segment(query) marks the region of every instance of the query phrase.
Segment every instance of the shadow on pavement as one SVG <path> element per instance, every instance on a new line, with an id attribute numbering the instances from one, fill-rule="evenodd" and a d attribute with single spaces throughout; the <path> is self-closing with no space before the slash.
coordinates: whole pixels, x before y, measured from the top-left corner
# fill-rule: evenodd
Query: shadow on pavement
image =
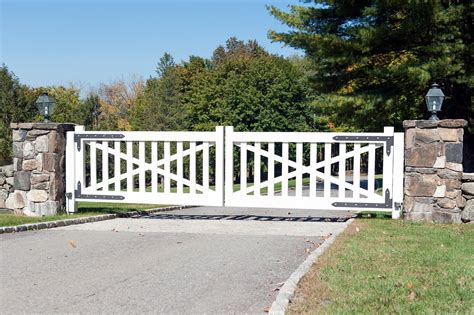
<path id="1" fill-rule="evenodd" d="M 186 220 L 227 220 L 250 221 L 262 221 L 281 222 L 285 221 L 296 222 L 344 222 L 348 221 L 352 217 L 314 217 L 310 216 L 296 217 L 270 216 L 254 215 L 215 215 L 197 214 L 193 215 L 189 214 L 185 214 L 181 215 L 177 214 L 147 214 L 149 215 L 138 216 L 134 218 L 159 219 Z"/>

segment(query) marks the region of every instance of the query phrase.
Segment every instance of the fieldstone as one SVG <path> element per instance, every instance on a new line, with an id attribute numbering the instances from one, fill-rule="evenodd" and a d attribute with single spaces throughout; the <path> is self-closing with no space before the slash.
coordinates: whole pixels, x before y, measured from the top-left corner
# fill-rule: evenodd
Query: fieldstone
<path id="1" fill-rule="evenodd" d="M 49 152 L 52 153 L 58 153 L 58 154 L 63 152 L 65 147 L 65 140 L 64 135 L 55 131 L 52 131 L 49 135 Z"/>
<path id="2" fill-rule="evenodd" d="M 59 162 L 56 154 L 52 153 L 44 153 L 43 158 L 43 169 L 49 171 L 59 171 Z"/>
<path id="3" fill-rule="evenodd" d="M 421 221 L 430 222 L 432 221 L 432 213 L 430 212 L 412 212 L 408 213 L 404 213 L 404 220 L 410 221 L 421 222 Z"/>
<path id="4" fill-rule="evenodd" d="M 6 183 L 7 184 L 10 186 L 15 186 L 14 177 L 7 177 L 6 179 L 5 177 Z"/>
<path id="5" fill-rule="evenodd" d="M 5 189 L 0 189 L 0 200 L 6 200 L 8 198 L 9 194 L 9 192 Z"/>
<path id="6" fill-rule="evenodd" d="M 35 153 L 34 150 L 34 146 L 32 142 L 26 141 L 23 144 L 23 157 L 26 159 L 30 159 L 34 158 Z"/>
<path id="7" fill-rule="evenodd" d="M 445 224 L 450 223 L 461 223 L 461 216 L 460 211 L 444 211 L 440 210 L 442 211 L 433 211 L 432 216 L 433 221 L 437 223 L 441 223 Z"/>
<path id="8" fill-rule="evenodd" d="M 405 212 L 431 212 L 433 209 L 433 204 L 435 203 L 435 199 L 433 198 L 421 197 L 409 197 L 405 196 L 405 199 L 403 203 L 403 207 Z"/>
<path id="9" fill-rule="evenodd" d="M 31 184 L 37 184 L 37 183 L 49 181 L 49 174 L 43 173 L 32 173 L 31 176 Z"/>
<path id="10" fill-rule="evenodd" d="M 437 171 L 433 168 L 416 168 L 416 171 L 421 174 L 435 174 L 436 172 Z"/>
<path id="11" fill-rule="evenodd" d="M 28 160 L 24 160 L 22 164 L 22 169 L 25 171 L 29 171 L 36 170 L 37 166 L 37 162 L 36 159 L 32 159 Z"/>
<path id="12" fill-rule="evenodd" d="M 33 189 L 34 190 L 30 190 L 27 194 L 27 197 L 29 201 L 38 202 L 43 202 L 47 200 L 48 199 L 48 195 L 46 191 Z"/>
<path id="13" fill-rule="evenodd" d="M 462 184 L 463 183 L 459 180 L 455 179 L 441 179 L 441 184 L 442 184 L 446 185 L 447 189 L 447 190 L 451 190 L 460 189 Z"/>
<path id="14" fill-rule="evenodd" d="M 446 120 L 442 120 L 438 121 L 438 125 L 441 127 L 448 128 L 463 128 L 467 126 L 467 121 L 463 119 L 444 119 Z"/>
<path id="15" fill-rule="evenodd" d="M 45 215 L 55 215 L 57 212 L 58 203 L 53 201 L 47 201 L 43 203 L 39 203 L 35 204 L 35 213 L 42 216 Z"/>
<path id="16" fill-rule="evenodd" d="M 27 171 L 18 171 L 20 172 L 16 172 L 14 178 L 14 185 L 15 189 L 24 190 L 26 191 L 30 189 L 31 184 L 30 182 L 30 178 L 31 172 Z"/>
<path id="17" fill-rule="evenodd" d="M 12 146 L 13 148 L 13 157 L 20 158 L 24 157 L 23 156 L 23 142 L 13 142 Z"/>
<path id="18" fill-rule="evenodd" d="M 416 144 L 429 143 L 440 141 L 440 137 L 437 129 L 414 129 L 416 130 L 415 137 L 415 142 Z"/>
<path id="19" fill-rule="evenodd" d="M 431 143 L 405 150 L 405 162 L 407 166 L 416 167 L 430 167 L 430 169 L 434 165 L 439 152 L 440 152 L 440 147 L 439 143 Z"/>
<path id="20" fill-rule="evenodd" d="M 414 128 L 410 128 L 405 131 L 405 149 L 412 148 L 415 144 L 415 139 L 416 129 Z"/>
<path id="21" fill-rule="evenodd" d="M 444 156 L 438 156 L 436 159 L 435 164 L 432 166 L 435 168 L 441 168 L 439 169 L 445 168 L 446 162 L 446 157 Z"/>
<path id="22" fill-rule="evenodd" d="M 5 177 L 4 176 L 0 176 L 0 185 L 3 185 L 6 181 L 5 182 Z"/>
<path id="23" fill-rule="evenodd" d="M 20 129 L 16 130 L 13 130 L 12 135 L 12 140 L 15 141 L 21 142 L 25 140 L 27 135 L 27 131 L 25 130 Z"/>
<path id="24" fill-rule="evenodd" d="M 50 182 L 46 181 L 47 182 L 43 182 L 32 184 L 31 188 L 33 189 L 44 190 L 48 190 L 50 187 Z"/>
<path id="25" fill-rule="evenodd" d="M 463 173 L 462 178 L 463 181 L 470 182 L 474 182 L 474 173 Z"/>
<path id="26" fill-rule="evenodd" d="M 445 197 L 446 193 L 446 186 L 444 185 L 439 185 L 441 186 L 437 186 L 435 191 L 433 195 L 433 197 L 435 197 L 440 198 Z"/>
<path id="27" fill-rule="evenodd" d="M 470 195 L 464 194 L 463 197 L 468 200 L 470 200 L 474 199 L 474 195 Z"/>
<path id="28" fill-rule="evenodd" d="M 474 182 L 466 182 L 462 184 L 461 188 L 463 192 L 470 195 L 474 195 Z"/>
<path id="29" fill-rule="evenodd" d="M 36 138 L 35 144 L 35 148 L 37 152 L 48 152 L 48 136 L 46 135 L 42 135 L 44 136 L 38 136 L 40 137 Z"/>
<path id="30" fill-rule="evenodd" d="M 445 146 L 445 150 L 446 160 L 447 162 L 462 163 L 463 155 L 463 143 L 446 143 Z"/>
<path id="31" fill-rule="evenodd" d="M 459 172 L 462 172 L 463 170 L 463 165 L 459 163 L 457 163 L 447 162 L 446 164 L 446 168 Z"/>
<path id="32" fill-rule="evenodd" d="M 11 123 L 10 126 L 11 129 L 32 129 L 34 123 Z"/>
<path id="33" fill-rule="evenodd" d="M 14 170 L 13 165 L 6 165 L 2 167 L 4 173 L 6 177 L 12 177 L 14 174 Z"/>
<path id="34" fill-rule="evenodd" d="M 466 203 L 466 199 L 461 195 L 456 198 L 456 206 L 459 208 L 463 209 L 465 207 Z"/>
<path id="35" fill-rule="evenodd" d="M 50 199 L 53 200 L 57 201 L 61 201 L 64 195 L 64 183 L 61 176 L 60 175 L 56 173 L 57 174 L 51 174 L 50 181 L 51 185 L 50 186 Z"/>
<path id="36" fill-rule="evenodd" d="M 409 196 L 426 197 L 432 197 L 437 187 L 440 183 L 440 181 L 437 175 L 424 175 L 415 173 L 406 174 L 405 183 L 405 194 Z"/>
<path id="37" fill-rule="evenodd" d="M 470 200 L 468 200 L 462 212 L 461 213 L 461 220 L 465 222 L 474 221 L 474 199 Z"/>
<path id="38" fill-rule="evenodd" d="M 456 201 L 448 198 L 442 198 L 438 199 L 437 203 L 439 206 L 439 207 L 447 209 L 452 209 L 456 207 Z"/>
<path id="39" fill-rule="evenodd" d="M 15 190 L 12 194 L 11 193 L 5 203 L 6 208 L 11 209 L 20 209 L 26 206 L 26 192 L 24 191 L 19 190 Z"/>
<path id="40" fill-rule="evenodd" d="M 406 128 L 414 128 L 416 123 L 416 121 L 414 120 L 407 120 L 403 121 L 403 127 Z"/>
<path id="41" fill-rule="evenodd" d="M 20 158 L 18 158 L 14 157 L 13 160 L 13 170 L 16 171 L 20 171 L 22 170 L 21 166 L 22 168 L 22 161 L 24 161 Z"/>
<path id="42" fill-rule="evenodd" d="M 36 169 L 39 171 L 42 171 L 43 169 L 43 153 L 39 153 L 36 155 L 37 167 Z"/>
<path id="43" fill-rule="evenodd" d="M 461 197 L 461 191 L 459 190 L 449 190 L 447 191 L 446 192 L 445 198 L 446 197 L 451 199 L 455 199 L 459 197 L 460 195 Z"/>
<path id="44" fill-rule="evenodd" d="M 6 208 L 5 199 L 0 199 L 0 209 L 2 209 Z"/>
<path id="45" fill-rule="evenodd" d="M 462 139 L 463 131 L 463 129 L 440 128 L 438 129 L 439 133 L 440 139 L 446 142 L 456 142 Z"/>
<path id="46" fill-rule="evenodd" d="M 44 135 L 50 132 L 47 130 L 34 129 L 29 131 L 28 131 L 27 135 L 29 139 L 33 139 L 39 136 Z"/>
<path id="47" fill-rule="evenodd" d="M 430 120 L 416 120 L 415 122 L 415 126 L 418 128 L 423 128 L 421 129 L 430 128 L 436 128 L 438 125 L 438 121 Z"/>
<path id="48" fill-rule="evenodd" d="M 462 177 L 462 173 L 449 169 L 441 169 L 437 171 L 437 173 L 440 178 L 449 179 L 455 179 L 460 180 Z"/>

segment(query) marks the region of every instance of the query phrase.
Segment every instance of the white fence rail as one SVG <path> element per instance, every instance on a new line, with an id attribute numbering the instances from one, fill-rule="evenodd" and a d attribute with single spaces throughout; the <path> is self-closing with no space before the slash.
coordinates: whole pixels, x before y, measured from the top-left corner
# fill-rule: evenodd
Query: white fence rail
<path id="1" fill-rule="evenodd" d="M 76 200 L 110 202 L 194 205 L 305 209 L 392 211 L 394 217 L 398 217 L 397 204 L 403 200 L 403 133 L 394 133 L 393 127 L 386 127 L 383 133 L 326 133 L 266 132 L 234 132 L 232 127 L 217 127 L 214 132 L 100 132 L 84 131 L 83 127 L 67 134 L 66 173 L 67 208 L 69 212 L 75 211 Z"/>
<path id="2" fill-rule="evenodd" d="M 230 206 L 305 209 L 394 211 L 394 217 L 398 217 L 396 203 L 402 203 L 403 171 L 403 134 L 394 132 L 392 127 L 386 127 L 383 133 L 302 133 L 280 132 L 234 132 L 232 127 L 226 127 L 225 135 L 226 143 L 226 154 L 225 205 Z"/>
<path id="3" fill-rule="evenodd" d="M 224 127 L 217 127 L 215 132 L 97 132 L 85 131 L 81 128 L 67 135 L 67 158 L 66 189 L 69 194 L 68 209 L 74 212 L 76 200 L 111 202 L 155 204 L 180 204 L 222 206 L 223 204 Z"/>

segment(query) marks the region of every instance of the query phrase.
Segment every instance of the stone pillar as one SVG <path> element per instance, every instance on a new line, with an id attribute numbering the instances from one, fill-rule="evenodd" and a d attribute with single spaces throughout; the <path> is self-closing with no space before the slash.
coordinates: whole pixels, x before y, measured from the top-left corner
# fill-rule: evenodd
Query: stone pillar
<path id="1" fill-rule="evenodd" d="M 461 181 L 463 174 L 463 139 L 464 129 L 467 125 L 467 121 L 460 119 L 455 120 L 441 120 L 437 121 L 427 120 L 410 120 L 402 122 L 405 129 L 405 174 L 404 197 L 404 219 L 415 221 L 430 221 L 442 223 L 461 223 L 461 210 L 465 203 L 461 190 Z"/>
<path id="2" fill-rule="evenodd" d="M 55 215 L 59 209 L 64 206 L 65 198 L 65 132 L 74 130 L 74 124 L 49 123 L 12 123 L 13 135 L 13 151 L 14 191 L 8 198 L 6 205 L 16 213 L 30 216 Z"/>

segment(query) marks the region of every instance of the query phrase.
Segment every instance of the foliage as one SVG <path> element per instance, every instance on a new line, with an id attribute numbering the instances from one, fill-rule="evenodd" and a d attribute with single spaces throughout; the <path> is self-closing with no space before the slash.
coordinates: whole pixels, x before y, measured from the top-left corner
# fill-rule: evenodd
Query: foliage
<path id="1" fill-rule="evenodd" d="M 472 71 L 472 20 L 471 11 L 474 5 L 466 2 L 340 1 L 314 1 L 314 5 L 293 5 L 288 13 L 270 5 L 269 10 L 272 15 L 292 29 L 286 32 L 269 32 L 272 39 L 303 50 L 314 63 L 311 79 L 316 96 L 313 102 L 335 127 L 341 129 L 359 129 L 378 130 L 384 125 L 400 125 L 404 119 L 419 119 L 426 115 L 424 96 L 431 83 L 435 81 L 440 84 L 447 96 L 441 118 L 473 118 L 471 88 L 474 82 Z"/>
<path id="2" fill-rule="evenodd" d="M 231 38 L 225 48 L 219 47 L 214 53 L 210 69 L 202 72 L 191 83 L 191 87 L 185 96 L 189 113 L 188 120 L 189 124 L 188 128 L 196 130 L 211 130 L 218 125 L 231 125 L 241 131 L 258 131 L 303 130 L 307 129 L 308 111 L 305 105 L 305 90 L 299 80 L 302 74 L 292 63 L 281 57 L 270 55 L 254 42 L 245 43 Z"/>
<path id="3" fill-rule="evenodd" d="M 18 79 L 4 64 L 0 69 L 0 152 L 0 165 L 3 165 L 11 161 L 12 139 L 12 135 L 10 127 L 10 123 L 15 122 L 25 122 L 34 118 L 36 114 L 36 110 L 33 103 L 29 102 L 25 94 L 26 88 L 24 85 L 20 84 Z"/>

